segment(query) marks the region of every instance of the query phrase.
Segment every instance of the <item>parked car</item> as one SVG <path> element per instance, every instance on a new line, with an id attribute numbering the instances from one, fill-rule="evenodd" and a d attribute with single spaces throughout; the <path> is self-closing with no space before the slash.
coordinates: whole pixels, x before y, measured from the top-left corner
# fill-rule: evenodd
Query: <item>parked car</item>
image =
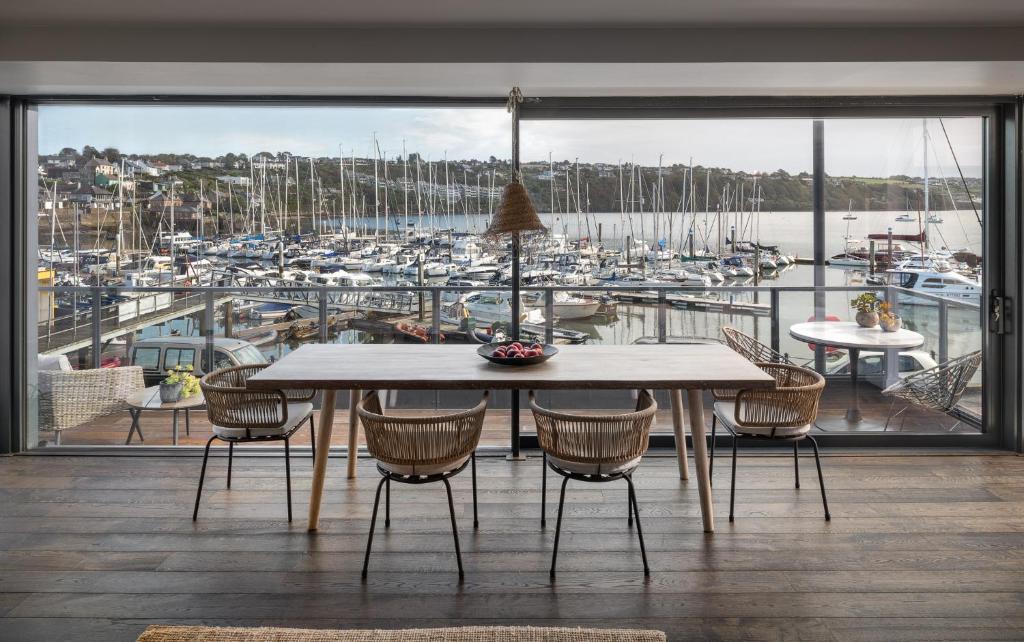
<path id="1" fill-rule="evenodd" d="M 938 364 L 926 350 L 910 350 L 899 352 L 899 367 L 898 376 L 902 378 L 919 371 L 933 368 Z M 875 351 L 861 351 L 858 366 L 858 374 L 863 377 L 880 376 L 884 374 L 884 353 Z M 850 375 L 850 364 L 848 352 L 828 363 L 826 371 L 830 375 Z"/>
<path id="2" fill-rule="evenodd" d="M 134 343 L 129 357 L 131 365 L 137 365 L 143 368 L 146 386 L 156 385 L 164 377 L 167 370 L 179 365 L 184 366 L 192 365 L 197 377 L 209 371 L 206 361 L 206 337 L 156 337 L 139 340 Z M 267 359 L 254 345 L 247 341 L 227 338 L 214 338 L 214 369 L 239 365 L 260 364 L 267 363 Z"/>

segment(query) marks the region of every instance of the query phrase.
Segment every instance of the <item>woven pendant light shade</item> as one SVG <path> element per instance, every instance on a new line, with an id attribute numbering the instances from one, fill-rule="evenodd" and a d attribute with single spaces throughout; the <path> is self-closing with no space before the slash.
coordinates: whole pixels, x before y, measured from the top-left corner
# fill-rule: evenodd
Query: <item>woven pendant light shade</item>
<path id="1" fill-rule="evenodd" d="M 497 213 L 493 218 L 486 234 L 492 236 L 522 232 L 537 231 L 542 231 L 546 229 L 543 225 L 530 199 L 526 189 L 518 180 L 514 180 L 505 186 L 500 204 Z"/>

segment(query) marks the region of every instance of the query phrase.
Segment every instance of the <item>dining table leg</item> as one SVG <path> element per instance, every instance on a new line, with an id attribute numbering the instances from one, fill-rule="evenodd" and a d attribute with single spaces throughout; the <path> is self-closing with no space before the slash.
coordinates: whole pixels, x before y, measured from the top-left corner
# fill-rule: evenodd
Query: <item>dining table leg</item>
<path id="1" fill-rule="evenodd" d="M 348 442 L 347 465 L 347 478 L 354 479 L 357 475 L 358 435 L 358 416 L 356 407 L 360 400 L 360 391 L 355 389 L 350 391 Z M 383 405 L 386 406 L 386 397 Z"/>
<path id="2" fill-rule="evenodd" d="M 699 389 L 687 390 L 688 397 L 687 401 L 690 423 L 690 428 L 693 444 L 695 465 L 704 531 L 708 533 L 714 532 L 714 511 L 711 491 L 707 450 L 705 433 L 703 401 L 703 391 Z"/>
<path id="3" fill-rule="evenodd" d="M 336 392 L 332 390 L 323 390 L 318 429 L 316 434 L 317 443 L 309 505 L 308 530 L 313 531 L 317 530 L 318 526 L 320 507 L 328 460 L 336 401 Z"/>
<path id="4" fill-rule="evenodd" d="M 852 347 L 849 351 L 849 362 L 851 377 L 851 397 L 850 406 L 846 413 L 846 420 L 851 423 L 857 423 L 862 421 L 862 414 L 860 409 L 859 388 L 859 360 L 860 350 Z"/>
<path id="5" fill-rule="evenodd" d="M 677 453 L 677 460 L 680 479 L 685 480 L 689 479 L 687 455 L 687 450 L 683 417 L 683 403 L 681 390 L 677 389 L 670 390 L 671 406 L 674 435 Z"/>

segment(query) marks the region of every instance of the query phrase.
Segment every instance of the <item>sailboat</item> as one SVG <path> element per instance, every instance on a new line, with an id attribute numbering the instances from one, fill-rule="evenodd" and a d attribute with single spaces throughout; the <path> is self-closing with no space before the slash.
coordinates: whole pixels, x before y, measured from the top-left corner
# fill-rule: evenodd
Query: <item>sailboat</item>
<path id="1" fill-rule="evenodd" d="M 842 220 L 849 221 L 857 220 L 857 217 L 852 214 L 852 199 L 850 199 L 848 207 L 848 213 L 842 217 Z"/>

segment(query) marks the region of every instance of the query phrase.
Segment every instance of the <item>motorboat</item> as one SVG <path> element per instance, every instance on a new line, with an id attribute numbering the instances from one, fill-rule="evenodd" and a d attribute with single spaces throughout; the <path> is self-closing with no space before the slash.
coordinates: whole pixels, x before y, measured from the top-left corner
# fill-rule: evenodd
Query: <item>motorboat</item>
<path id="1" fill-rule="evenodd" d="M 888 271 L 892 284 L 907 291 L 899 293 L 898 301 L 902 304 L 919 305 L 938 305 L 940 302 L 931 297 L 937 297 L 980 305 L 983 288 L 979 282 L 955 271 L 942 271 L 908 268 L 897 268 Z M 930 296 L 924 298 L 921 294 Z"/>

